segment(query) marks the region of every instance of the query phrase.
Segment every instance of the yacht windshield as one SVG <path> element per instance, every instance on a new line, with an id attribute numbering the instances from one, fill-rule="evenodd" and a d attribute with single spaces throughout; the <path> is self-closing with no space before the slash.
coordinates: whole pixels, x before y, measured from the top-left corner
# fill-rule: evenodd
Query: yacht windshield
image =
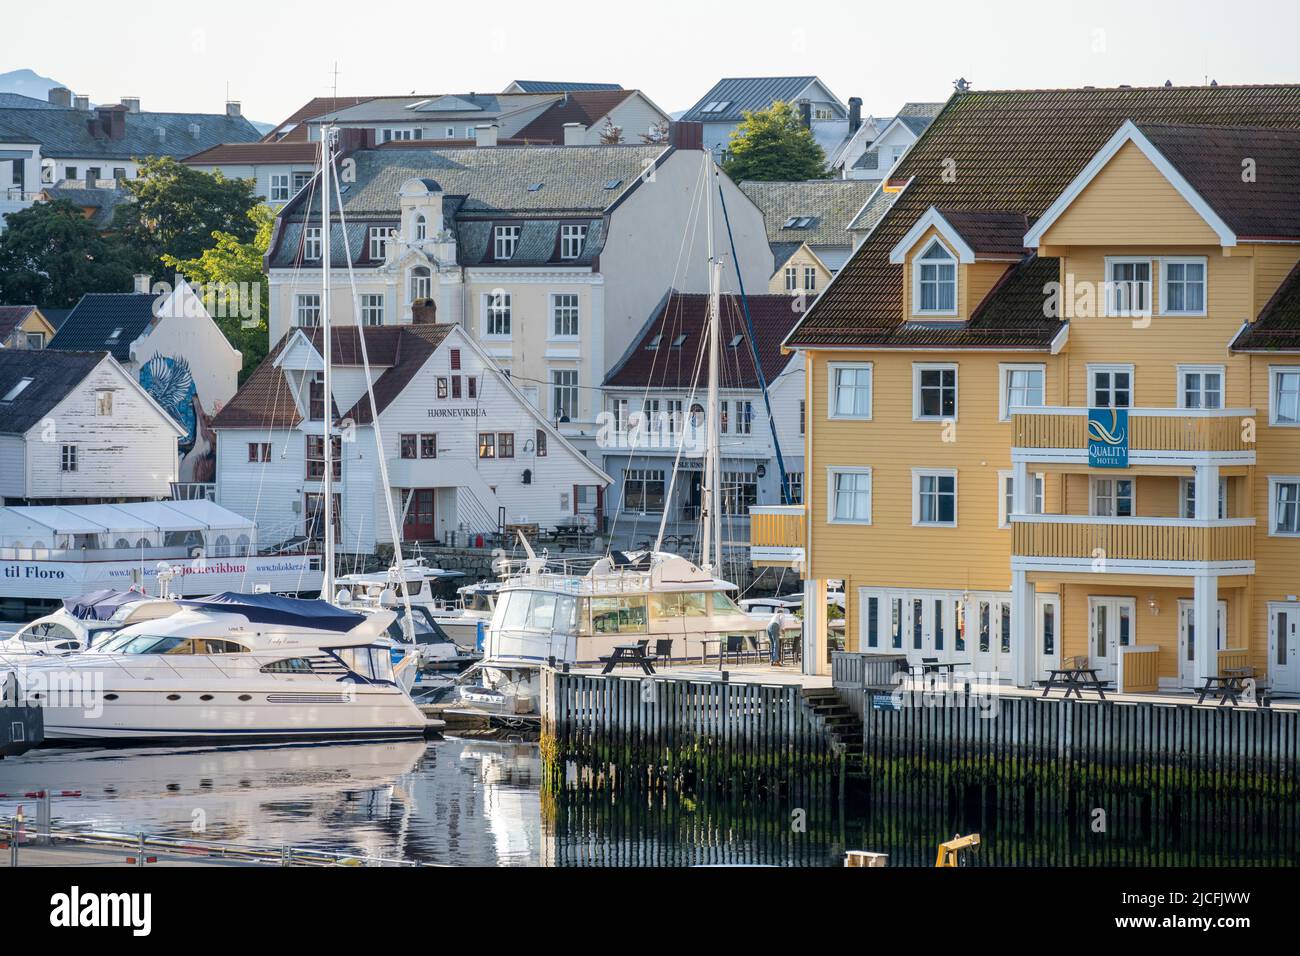
<path id="1" fill-rule="evenodd" d="M 501 593 L 497 602 L 496 617 L 502 628 L 570 632 L 574 629 L 576 601 L 574 596 L 542 591 L 511 591 Z"/>
<path id="2" fill-rule="evenodd" d="M 56 622 L 38 622 L 30 625 L 18 634 L 18 638 L 25 642 L 41 643 L 49 641 L 62 640 L 75 640 L 76 636 L 69 628 Z"/>

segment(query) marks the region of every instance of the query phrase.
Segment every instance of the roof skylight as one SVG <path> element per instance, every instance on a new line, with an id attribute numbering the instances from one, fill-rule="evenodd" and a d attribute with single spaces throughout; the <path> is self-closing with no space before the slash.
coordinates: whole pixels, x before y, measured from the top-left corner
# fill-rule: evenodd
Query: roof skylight
<path id="1" fill-rule="evenodd" d="M 3 397 L 0 402 L 12 402 L 30 385 L 33 379 L 29 377 L 24 377 L 9 390 Z"/>

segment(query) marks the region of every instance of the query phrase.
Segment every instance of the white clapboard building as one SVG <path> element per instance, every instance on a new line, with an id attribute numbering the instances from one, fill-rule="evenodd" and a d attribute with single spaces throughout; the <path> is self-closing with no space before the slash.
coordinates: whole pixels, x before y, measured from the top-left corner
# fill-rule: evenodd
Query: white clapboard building
<path id="1" fill-rule="evenodd" d="M 576 513 L 590 519 L 610 479 L 559 433 L 472 337 L 454 324 L 436 324 L 426 312 L 411 325 L 364 328 L 345 326 L 332 329 L 333 405 L 338 424 L 334 458 L 336 530 L 340 552 L 370 554 L 378 543 L 391 543 L 384 494 L 392 498 L 405 541 L 464 542 L 511 524 L 559 525 L 573 521 Z M 257 522 L 263 542 L 322 537 L 325 413 L 321 328 L 299 328 L 289 332 L 214 421 L 218 442 L 217 503 Z M 361 350 L 363 332 L 390 485 L 383 484 Z"/>

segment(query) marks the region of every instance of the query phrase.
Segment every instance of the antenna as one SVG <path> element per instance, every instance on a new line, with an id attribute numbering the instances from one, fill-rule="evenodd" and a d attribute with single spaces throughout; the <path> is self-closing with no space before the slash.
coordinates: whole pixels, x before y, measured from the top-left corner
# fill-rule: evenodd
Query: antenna
<path id="1" fill-rule="evenodd" d="M 335 62 L 332 71 L 332 76 L 333 80 L 332 87 L 332 94 L 335 99 L 338 95 L 338 80 L 339 72 L 337 60 Z"/>

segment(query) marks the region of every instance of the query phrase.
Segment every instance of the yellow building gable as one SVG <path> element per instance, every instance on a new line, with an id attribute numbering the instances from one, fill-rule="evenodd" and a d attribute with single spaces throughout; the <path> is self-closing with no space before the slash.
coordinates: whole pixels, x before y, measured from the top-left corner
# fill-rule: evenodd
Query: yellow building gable
<path id="1" fill-rule="evenodd" d="M 831 280 L 832 274 L 823 262 L 806 244 L 802 244 L 785 262 L 779 264 L 769 281 L 768 292 L 772 294 L 797 293 L 815 295 L 821 292 Z M 813 281 L 810 289 L 808 279 L 808 270 L 812 270 Z M 793 274 L 788 273 L 793 268 Z"/>

